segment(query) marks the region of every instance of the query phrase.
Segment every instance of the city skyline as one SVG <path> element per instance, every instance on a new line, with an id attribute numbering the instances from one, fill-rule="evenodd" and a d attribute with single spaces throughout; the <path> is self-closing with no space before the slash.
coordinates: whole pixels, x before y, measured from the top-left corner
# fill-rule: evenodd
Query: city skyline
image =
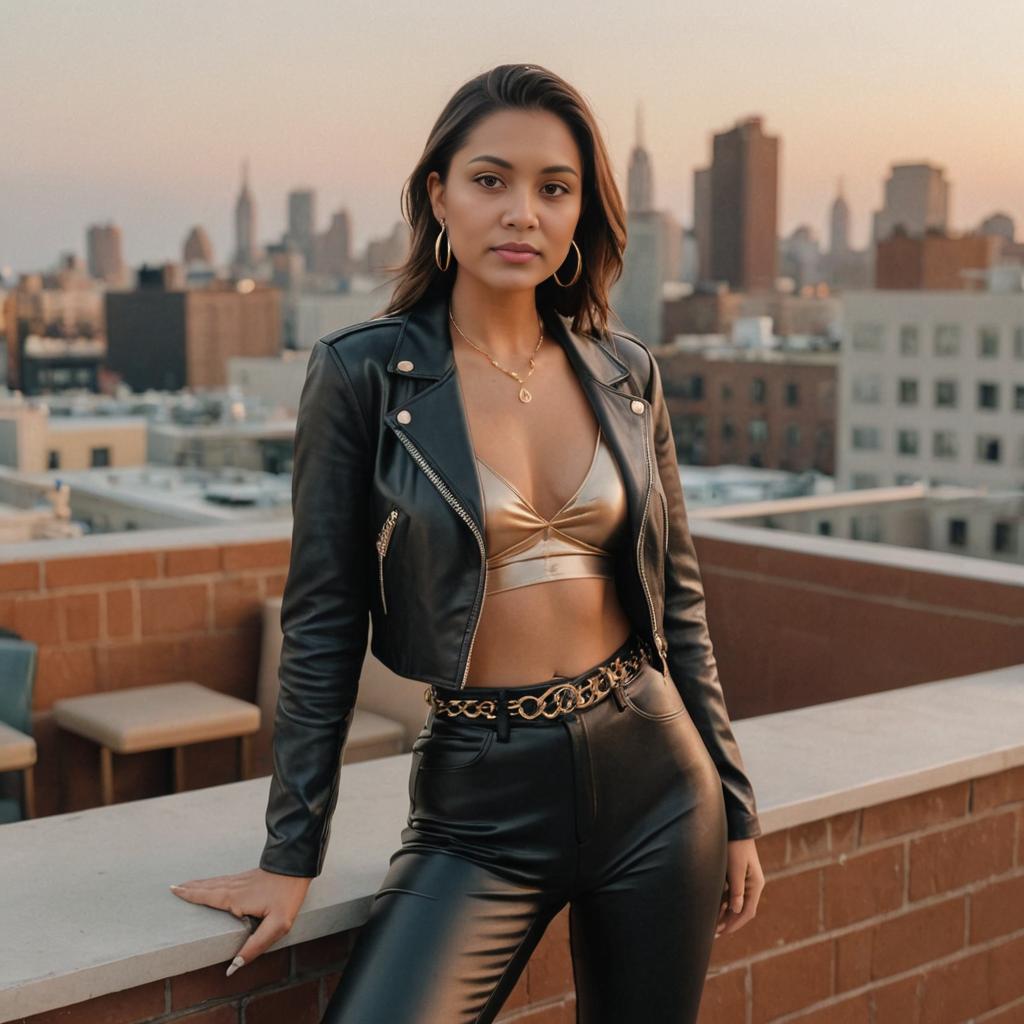
<path id="1" fill-rule="evenodd" d="M 926 161 L 943 167 L 951 184 L 951 227 L 964 231 L 998 210 L 1024 224 L 1024 140 L 1008 129 L 1024 112 L 1021 90 L 1011 90 L 1013 41 L 1024 28 L 1024 9 L 993 1 L 969 13 L 949 3 L 905 3 L 895 14 L 872 2 L 822 18 L 819 6 L 785 0 L 769 12 L 729 2 L 710 12 L 655 8 L 639 14 L 605 8 L 570 5 L 553 12 L 531 1 L 520 5 L 514 22 L 455 1 L 442 14 L 396 5 L 370 19 L 346 20 L 343 12 L 301 2 L 286 16 L 270 4 L 227 2 L 207 11 L 188 3 L 156 33 L 151 24 L 160 8 L 148 2 L 113 12 L 84 12 L 65 2 L 2 11 L 7 33 L 0 52 L 19 88 L 8 154 L 0 170 L 0 264 L 16 272 L 52 266 L 62 250 L 85 255 L 85 228 L 112 220 L 122 228 L 128 264 L 176 259 L 193 224 L 207 229 L 219 262 L 229 257 L 241 162 L 248 158 L 261 244 L 279 237 L 285 226 L 288 191 L 305 186 L 317 191 L 318 231 L 340 207 L 349 210 L 356 251 L 400 221 L 400 190 L 443 103 L 461 82 L 496 62 L 526 60 L 545 64 L 580 88 L 598 115 L 624 199 L 637 102 L 643 105 L 646 143 L 654 164 L 655 204 L 691 225 L 693 170 L 709 162 L 711 136 L 749 115 L 763 115 L 768 132 L 781 138 L 779 237 L 807 223 L 825 243 L 829 208 L 840 176 L 851 208 L 851 243 L 863 248 L 892 163 Z M 432 26 L 436 38 L 427 63 L 416 43 Z M 535 31 L 541 16 L 549 31 Z"/>

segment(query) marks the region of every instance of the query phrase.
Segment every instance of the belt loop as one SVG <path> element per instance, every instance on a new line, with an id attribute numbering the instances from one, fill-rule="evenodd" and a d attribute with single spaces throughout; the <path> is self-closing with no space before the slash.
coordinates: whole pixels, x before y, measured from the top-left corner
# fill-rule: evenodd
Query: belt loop
<path id="1" fill-rule="evenodd" d="M 499 742 L 508 742 L 510 735 L 510 728 L 509 715 L 507 705 L 507 689 L 500 689 L 498 695 L 496 711 L 497 721 L 497 738 Z"/>

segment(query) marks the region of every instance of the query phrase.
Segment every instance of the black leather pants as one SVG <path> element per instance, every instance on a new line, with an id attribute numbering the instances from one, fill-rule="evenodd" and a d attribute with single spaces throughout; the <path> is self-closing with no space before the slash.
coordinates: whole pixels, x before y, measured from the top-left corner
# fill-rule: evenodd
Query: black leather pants
<path id="1" fill-rule="evenodd" d="M 408 823 L 322 1021 L 328 1024 L 481 1024 L 495 1019 L 552 917 L 569 902 L 570 939 L 579 1024 L 688 1024 L 696 1020 L 726 876 L 727 831 L 721 781 L 673 682 L 646 662 L 627 687 L 623 709 L 611 695 L 594 706 L 554 719 L 509 717 L 504 742 L 492 720 L 438 717 L 432 708 L 413 748 Z M 510 694 L 540 693 L 557 680 L 503 691 Z M 501 690 L 473 688 L 465 696 L 496 696 Z"/>

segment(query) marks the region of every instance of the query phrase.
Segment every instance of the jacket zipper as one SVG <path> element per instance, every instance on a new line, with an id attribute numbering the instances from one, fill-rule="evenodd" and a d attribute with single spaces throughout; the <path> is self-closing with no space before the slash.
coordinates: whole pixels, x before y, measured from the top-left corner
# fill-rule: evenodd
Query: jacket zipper
<path id="1" fill-rule="evenodd" d="M 646 414 L 650 407 L 645 402 L 644 435 L 644 447 L 648 476 L 644 507 L 636 547 L 636 562 L 647 602 L 653 634 L 662 666 L 663 675 L 667 673 L 667 645 L 658 628 L 652 600 L 643 566 L 642 547 L 653 482 L 653 471 L 649 440 L 649 431 Z"/>
<path id="2" fill-rule="evenodd" d="M 399 510 L 395 508 L 390 511 L 377 537 L 376 548 L 378 554 L 380 595 L 384 613 L 387 614 L 387 607 L 383 576 L 384 560 L 395 524 L 399 514 Z"/>
<path id="3" fill-rule="evenodd" d="M 664 547 L 665 553 L 667 556 L 669 549 L 669 521 L 667 509 L 667 500 L 664 494 L 660 495 L 660 499 L 663 511 L 664 529 Z"/>
<path id="4" fill-rule="evenodd" d="M 444 482 L 429 464 L 404 432 L 395 427 L 395 433 L 413 458 L 449 504 L 468 525 L 477 541 L 480 553 L 481 567 L 477 594 L 474 604 L 476 614 L 465 666 L 459 686 L 459 690 L 465 688 L 478 627 L 486 591 L 486 578 L 487 574 L 486 551 L 484 540 L 476 524 Z"/>

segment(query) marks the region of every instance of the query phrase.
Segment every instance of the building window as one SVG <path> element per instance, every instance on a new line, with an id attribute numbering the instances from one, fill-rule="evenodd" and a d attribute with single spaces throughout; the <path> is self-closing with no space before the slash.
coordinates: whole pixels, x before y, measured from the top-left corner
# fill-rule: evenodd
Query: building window
<path id="1" fill-rule="evenodd" d="M 919 431 L 911 429 L 900 429 L 897 433 L 897 452 L 901 455 L 919 455 Z"/>
<path id="2" fill-rule="evenodd" d="M 698 374 L 693 374 L 690 379 L 690 398 L 696 400 L 704 398 L 704 383 L 703 376 Z"/>
<path id="3" fill-rule="evenodd" d="M 940 324 L 935 327 L 934 340 L 934 354 L 939 357 L 953 357 L 959 355 L 960 347 L 960 327 L 956 324 Z"/>
<path id="4" fill-rule="evenodd" d="M 796 382 L 786 382 L 785 387 L 785 404 L 791 407 L 800 405 L 799 390 L 799 384 Z"/>
<path id="5" fill-rule="evenodd" d="M 853 381 L 852 393 L 853 401 L 860 404 L 879 404 L 881 397 L 881 375 L 876 373 L 862 374 L 854 376 Z"/>
<path id="6" fill-rule="evenodd" d="M 957 518 L 955 519 L 950 519 L 948 525 L 948 543 L 952 546 L 962 547 L 966 545 L 967 541 L 967 520 Z"/>
<path id="7" fill-rule="evenodd" d="M 721 398 L 724 400 L 730 400 L 733 396 L 733 389 L 731 383 L 727 382 L 722 382 L 721 387 Z"/>
<path id="8" fill-rule="evenodd" d="M 979 409 L 986 409 L 997 410 L 999 405 L 999 399 L 998 384 L 993 382 L 978 382 L 977 403 Z"/>
<path id="9" fill-rule="evenodd" d="M 976 462 L 998 463 L 1001 461 L 1000 454 L 1000 437 L 993 435 L 977 435 L 976 440 Z"/>
<path id="10" fill-rule="evenodd" d="M 1014 409 L 1019 411 L 1024 410 L 1024 385 L 1018 384 L 1014 386 Z"/>
<path id="11" fill-rule="evenodd" d="M 825 536 L 832 536 L 832 523 L 827 520 L 822 520 L 817 522 L 817 534 Z"/>
<path id="12" fill-rule="evenodd" d="M 1024 359 L 1024 325 L 1016 326 L 1014 333 L 1014 356 L 1018 359 Z"/>
<path id="13" fill-rule="evenodd" d="M 766 386 L 764 378 L 756 377 L 751 379 L 751 401 L 762 403 L 766 400 Z"/>
<path id="14" fill-rule="evenodd" d="M 58 450 L 48 450 L 48 458 L 47 469 L 60 469 L 60 454 Z"/>
<path id="15" fill-rule="evenodd" d="M 788 448 L 798 448 L 800 444 L 800 425 L 796 423 L 791 423 L 786 426 L 785 435 L 785 442 Z"/>
<path id="16" fill-rule="evenodd" d="M 732 420 L 725 416 L 722 421 L 721 430 L 721 436 L 723 441 L 730 442 L 735 439 L 735 428 Z"/>
<path id="17" fill-rule="evenodd" d="M 1002 554 L 1016 554 L 1018 550 L 1018 542 L 1017 523 L 1010 520 L 997 520 L 993 525 L 993 537 L 992 546 L 994 552 Z"/>
<path id="18" fill-rule="evenodd" d="M 999 332 L 998 328 L 988 325 L 983 325 L 978 328 L 978 356 L 981 358 L 994 358 L 998 357 L 999 351 Z"/>
<path id="19" fill-rule="evenodd" d="M 917 379 L 899 379 L 899 404 L 904 405 L 914 405 L 918 404 L 919 394 L 919 383 Z"/>
<path id="20" fill-rule="evenodd" d="M 768 425 L 766 420 L 762 419 L 750 419 L 748 426 L 748 435 L 750 443 L 760 443 L 767 442 L 768 438 Z"/>
<path id="21" fill-rule="evenodd" d="M 874 473 L 862 473 L 854 473 L 851 480 L 852 489 L 862 489 L 878 487 L 879 483 L 878 475 Z"/>
<path id="22" fill-rule="evenodd" d="M 896 486 L 905 486 L 917 483 L 920 478 L 919 475 L 912 473 L 897 473 L 894 477 L 894 482 Z"/>
<path id="23" fill-rule="evenodd" d="M 915 356 L 919 355 L 920 349 L 920 341 L 918 324 L 905 324 L 900 326 L 899 333 L 899 350 L 901 356 Z"/>
<path id="24" fill-rule="evenodd" d="M 932 435 L 933 439 L 932 451 L 933 457 L 940 458 L 956 458 L 957 454 L 957 444 L 955 432 L 948 430 L 935 430 Z"/>
<path id="25" fill-rule="evenodd" d="M 862 323 L 854 324 L 852 334 L 852 347 L 854 351 L 881 353 L 883 349 L 883 326 L 879 323 Z"/>
<path id="26" fill-rule="evenodd" d="M 935 380 L 935 394 L 934 403 L 936 407 L 956 408 L 957 404 L 957 380 Z"/>
<path id="27" fill-rule="evenodd" d="M 854 426 L 852 429 L 852 448 L 860 450 L 877 450 L 881 448 L 881 437 L 879 428 L 872 426 Z"/>
<path id="28" fill-rule="evenodd" d="M 109 447 L 104 446 L 102 447 L 92 447 L 90 450 L 90 465 L 94 467 L 110 466 L 110 451 Z"/>

